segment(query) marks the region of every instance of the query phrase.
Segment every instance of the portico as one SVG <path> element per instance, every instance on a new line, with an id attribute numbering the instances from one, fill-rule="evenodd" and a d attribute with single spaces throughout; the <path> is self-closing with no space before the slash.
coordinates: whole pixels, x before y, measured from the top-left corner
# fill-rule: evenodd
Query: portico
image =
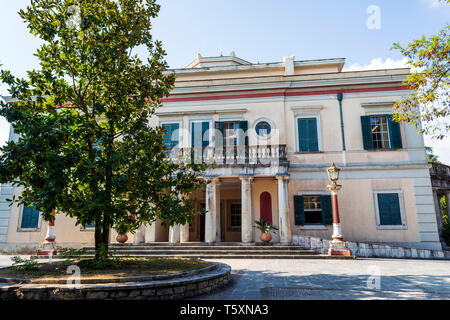
<path id="1" fill-rule="evenodd" d="M 289 176 L 285 175 L 275 176 L 253 176 L 248 175 L 233 177 L 204 177 L 206 184 L 203 190 L 199 190 L 193 197 L 197 211 L 203 211 L 206 213 L 195 216 L 191 224 L 179 225 L 169 228 L 168 235 L 168 243 L 197 242 L 213 243 L 228 242 L 235 242 L 250 243 L 259 242 L 259 231 L 255 230 L 255 220 L 259 220 L 262 216 L 262 211 L 266 212 L 264 218 L 272 223 L 278 230 L 278 234 L 274 236 L 274 242 L 280 242 L 286 244 L 291 244 L 291 230 L 289 218 L 288 187 Z"/>

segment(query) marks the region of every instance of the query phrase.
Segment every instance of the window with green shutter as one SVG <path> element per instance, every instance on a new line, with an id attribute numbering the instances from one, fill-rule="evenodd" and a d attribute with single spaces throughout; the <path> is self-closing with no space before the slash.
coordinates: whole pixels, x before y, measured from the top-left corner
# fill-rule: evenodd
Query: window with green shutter
<path id="1" fill-rule="evenodd" d="M 332 225 L 332 215 L 331 196 L 327 195 L 295 195 L 294 198 L 294 205 L 295 225 Z"/>
<path id="2" fill-rule="evenodd" d="M 329 195 L 323 195 L 321 196 L 322 214 L 322 224 L 325 225 L 332 225 L 333 223 L 332 207 L 331 196 Z"/>
<path id="3" fill-rule="evenodd" d="M 216 137 L 216 147 L 220 147 L 247 146 L 248 144 L 248 121 L 226 121 L 222 122 L 216 122 L 215 127 L 218 132 L 222 134 L 223 141 L 220 141 L 220 137 Z"/>
<path id="4" fill-rule="evenodd" d="M 22 216 L 21 221 L 21 226 L 20 224 L 21 229 L 37 229 L 39 224 L 39 211 L 36 210 L 34 206 L 30 207 L 26 206 L 23 206 Z"/>
<path id="5" fill-rule="evenodd" d="M 365 150 L 402 149 L 402 144 L 400 126 L 398 122 L 393 121 L 392 115 L 370 115 L 368 116 L 361 116 L 361 123 L 363 143 Z"/>
<path id="6" fill-rule="evenodd" d="M 295 195 L 294 198 L 294 215 L 295 225 L 303 225 L 305 224 L 304 209 L 304 203 L 303 196 Z"/>
<path id="7" fill-rule="evenodd" d="M 176 148 L 179 142 L 179 123 L 165 123 L 167 124 L 162 124 L 162 126 L 166 131 L 166 132 L 163 137 L 164 146 L 168 149 Z"/>
<path id="8" fill-rule="evenodd" d="M 317 118 L 297 118 L 298 130 L 299 152 L 319 152 L 318 136 L 317 123 Z"/>
<path id="9" fill-rule="evenodd" d="M 191 146 L 195 148 L 204 148 L 209 146 L 209 122 L 207 121 L 204 121 L 200 122 L 192 122 L 191 127 L 191 136 L 192 140 L 191 142 Z"/>
<path id="10" fill-rule="evenodd" d="M 402 225 L 401 210 L 400 211 L 399 194 L 397 193 L 377 193 L 378 209 L 379 221 L 379 225 L 383 226 L 387 226 Z"/>

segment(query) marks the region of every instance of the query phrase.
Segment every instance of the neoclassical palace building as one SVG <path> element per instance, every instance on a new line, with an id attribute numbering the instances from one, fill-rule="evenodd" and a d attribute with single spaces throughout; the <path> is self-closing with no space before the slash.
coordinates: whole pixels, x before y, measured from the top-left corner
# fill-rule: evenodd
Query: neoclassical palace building
<path id="1" fill-rule="evenodd" d="M 168 159 L 176 161 L 193 150 L 196 160 L 214 163 L 202 176 L 210 182 L 194 196 L 197 209 L 207 209 L 206 215 L 197 215 L 192 224 L 165 228 L 158 222 L 141 228 L 135 235 L 129 235 L 129 242 L 241 242 L 248 243 L 260 241 L 254 221 L 262 218 L 272 223 L 277 229 L 273 242 L 291 243 L 293 235 L 304 235 L 330 239 L 333 231 L 330 193 L 326 187 L 329 183 L 326 170 L 333 161 L 341 169 L 339 199 L 339 209 L 343 235 L 346 240 L 371 243 L 386 243 L 416 248 L 441 249 L 429 169 L 425 156 L 423 137 L 413 127 L 392 121 L 393 102 L 411 93 L 403 83 L 410 69 L 398 69 L 343 72 L 345 59 L 329 59 L 298 61 L 292 56 L 284 57 L 283 62 L 251 63 L 239 58 L 232 52 L 229 56 L 203 57 L 199 54 L 194 61 L 184 68 L 170 70 L 177 75 L 175 87 L 168 98 L 162 100 L 163 105 L 150 120 L 151 125 L 163 125 L 167 132 L 164 141 L 169 150 Z M 45 238 L 48 225 L 32 207 L 10 206 L 5 199 L 22 191 L 11 185 L 2 185 L 0 200 L 0 247 L 4 250 L 18 250 L 22 248 L 36 248 Z M 75 221 L 60 213 L 55 220 L 56 241 L 61 245 L 80 246 L 94 243 L 93 226 L 76 226 Z M 11 130 L 10 139 L 17 139 Z M 114 231 L 110 241 L 116 241 Z"/>

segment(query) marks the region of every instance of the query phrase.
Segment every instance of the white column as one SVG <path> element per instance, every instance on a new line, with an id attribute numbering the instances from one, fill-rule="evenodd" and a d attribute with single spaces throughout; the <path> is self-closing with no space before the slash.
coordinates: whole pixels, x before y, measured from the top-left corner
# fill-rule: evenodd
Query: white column
<path id="1" fill-rule="evenodd" d="M 221 242 L 221 208 L 220 204 L 221 200 L 220 189 L 220 181 L 217 179 L 215 183 L 216 187 L 215 188 L 215 198 L 216 218 L 216 242 Z"/>
<path id="2" fill-rule="evenodd" d="M 441 231 L 443 225 L 443 221 L 442 212 L 440 204 L 440 199 L 438 195 L 437 190 L 433 190 L 433 195 L 435 206 L 436 219 L 439 232 L 440 231 Z"/>
<path id="3" fill-rule="evenodd" d="M 156 221 L 151 224 L 146 224 L 145 231 L 145 243 L 157 242 L 156 241 Z"/>
<path id="4" fill-rule="evenodd" d="M 137 231 L 135 232 L 134 237 L 133 244 L 139 244 L 145 242 L 145 229 L 144 225 L 141 225 Z"/>
<path id="5" fill-rule="evenodd" d="M 217 236 L 217 221 L 216 223 L 217 215 L 217 185 L 218 179 L 210 179 L 208 184 L 206 186 L 206 204 L 205 227 L 205 242 L 210 243 L 216 242 Z"/>
<path id="6" fill-rule="evenodd" d="M 279 234 L 281 243 L 291 243 L 292 238 L 291 233 L 289 214 L 288 188 L 288 182 L 289 176 L 277 176 L 278 184 L 278 200 L 279 222 Z"/>
<path id="7" fill-rule="evenodd" d="M 249 243 L 254 242 L 253 235 L 253 223 L 254 225 L 252 202 L 252 190 L 251 185 L 253 177 L 242 177 L 241 180 L 241 192 L 242 190 L 241 203 L 242 208 L 241 211 L 241 217 L 242 224 L 241 228 L 242 232 L 241 241 L 244 243 Z"/>
<path id="8" fill-rule="evenodd" d="M 180 225 L 176 224 L 177 225 L 171 226 L 169 228 L 169 243 L 179 243 L 180 241 Z"/>
<path id="9" fill-rule="evenodd" d="M 180 225 L 180 242 L 189 242 L 189 223 L 187 223 L 183 225 Z"/>

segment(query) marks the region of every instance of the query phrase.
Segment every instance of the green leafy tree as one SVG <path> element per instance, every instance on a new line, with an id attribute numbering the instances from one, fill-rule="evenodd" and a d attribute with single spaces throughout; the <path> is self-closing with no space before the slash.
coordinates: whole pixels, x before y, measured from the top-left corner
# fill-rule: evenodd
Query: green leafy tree
<path id="1" fill-rule="evenodd" d="M 433 152 L 433 148 L 431 147 L 425 146 L 425 152 L 426 158 L 428 163 L 440 163 L 442 162 L 438 161 L 439 156 L 435 155 Z"/>
<path id="2" fill-rule="evenodd" d="M 108 245 L 111 227 L 133 232 L 143 223 L 151 223 L 160 217 L 166 225 L 187 223 L 195 211 L 188 196 L 201 185 L 198 175 L 205 169 L 202 165 L 181 164 L 164 161 L 166 150 L 163 143 L 164 130 L 160 127 L 150 128 L 149 119 L 160 105 L 160 99 L 168 95 L 174 84 L 175 74 L 168 73 L 161 41 L 154 41 L 151 34 L 152 20 L 158 14 L 160 7 L 154 0 L 34 0 L 26 9 L 19 12 L 32 34 L 45 42 L 37 51 L 36 55 L 40 63 L 40 69 L 29 71 L 27 78 L 18 78 L 6 70 L 1 70 L 0 79 L 10 87 L 9 91 L 15 103 L 1 103 L 0 114 L 11 123 L 19 137 L 18 141 L 12 141 L 0 149 L 0 183 L 11 182 L 23 188 L 22 196 L 12 200 L 22 204 L 33 205 L 42 213 L 45 220 L 53 220 L 53 211 L 75 217 L 78 223 L 83 225 L 95 222 L 95 236 L 96 258 L 100 259 Z M 148 56 L 146 63 L 131 53 L 135 47 L 146 48 Z"/>
<path id="3" fill-rule="evenodd" d="M 396 102 L 394 109 L 394 118 L 398 121 L 404 121 L 415 125 L 419 132 L 429 134 L 435 138 L 442 139 L 450 132 L 450 110 L 449 89 L 450 55 L 449 57 L 450 45 L 450 26 L 446 25 L 438 34 L 416 40 L 404 47 L 398 43 L 394 43 L 393 48 L 399 50 L 408 60 L 409 66 L 413 68 L 413 72 L 408 76 L 406 83 L 415 92 L 406 98 Z M 450 5 L 450 0 L 440 0 L 446 5 Z"/>

